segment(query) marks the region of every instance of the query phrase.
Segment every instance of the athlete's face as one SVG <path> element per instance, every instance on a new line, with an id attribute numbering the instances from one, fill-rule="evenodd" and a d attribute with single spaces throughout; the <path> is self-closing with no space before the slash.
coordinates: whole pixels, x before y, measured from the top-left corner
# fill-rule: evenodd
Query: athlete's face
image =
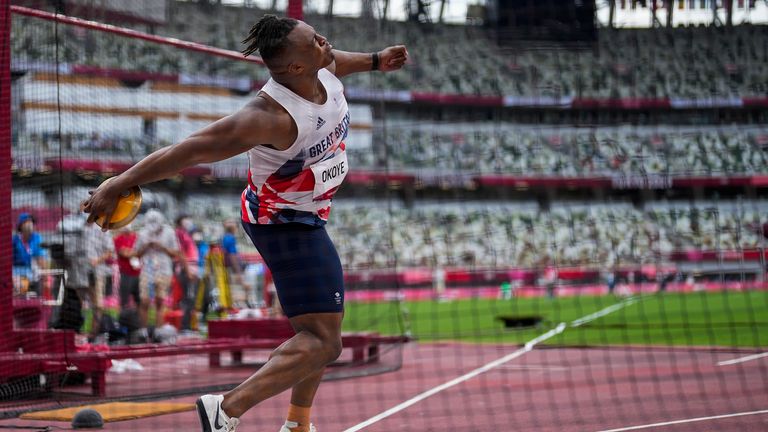
<path id="1" fill-rule="evenodd" d="M 326 38 L 316 32 L 314 28 L 299 20 L 299 23 L 292 31 L 289 36 L 295 51 L 295 62 L 311 70 L 318 70 L 326 67 L 334 61 L 334 56 L 332 50 L 332 45 L 328 42 Z"/>

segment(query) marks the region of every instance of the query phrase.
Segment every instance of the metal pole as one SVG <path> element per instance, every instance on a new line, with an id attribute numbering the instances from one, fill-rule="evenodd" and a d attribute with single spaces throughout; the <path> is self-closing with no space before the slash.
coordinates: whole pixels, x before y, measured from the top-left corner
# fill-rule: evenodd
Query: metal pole
<path id="1" fill-rule="evenodd" d="M 11 196 L 12 192 L 11 169 L 11 93 L 10 50 L 11 20 L 10 0 L 0 0 L 0 126 L 0 150 L 0 207 L 7 210 L 0 212 L 0 231 L 7 238 L 0 243 L 0 305 L 4 305 L 5 310 L 0 315 L 0 351 L 9 345 L 9 338 L 13 329 L 13 311 L 12 300 L 13 295 L 12 280 L 12 254 L 10 236 L 12 231 L 11 210 L 12 205 Z"/>

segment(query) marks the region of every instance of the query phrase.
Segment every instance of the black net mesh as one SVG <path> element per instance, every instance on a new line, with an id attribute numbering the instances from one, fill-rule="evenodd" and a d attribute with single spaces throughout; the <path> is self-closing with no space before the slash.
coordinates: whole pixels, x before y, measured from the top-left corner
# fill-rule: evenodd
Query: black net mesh
<path id="1" fill-rule="evenodd" d="M 322 430 L 502 430 L 628 430 L 631 426 L 680 421 L 684 429 L 696 419 L 718 430 L 749 430 L 765 419 L 767 321 L 766 240 L 768 141 L 765 108 L 765 26 L 633 29 L 601 29 L 595 42 L 567 50 L 543 43 L 499 47 L 482 27 L 309 15 L 304 18 L 341 50 L 371 52 L 391 44 L 406 43 L 412 61 L 399 73 L 361 73 L 344 79 L 352 119 L 347 146 L 352 171 L 335 199 L 328 226 L 345 270 L 344 353 L 327 371 L 314 405 L 313 420 Z M 0 4 L 10 26 L 0 31 L 0 58 L 11 53 L 0 74 L 0 112 L 10 117 L 0 128 L 0 161 L 11 167 L 1 175 L 13 184 L 0 223 L 14 237 L 0 252 L 3 320 L 0 324 L 0 426 L 47 426 L 55 421 L 22 419 L 48 408 L 111 401 L 193 401 L 202 393 L 227 391 L 248 378 L 293 331 L 276 303 L 272 276 L 239 224 L 240 198 L 249 166 L 246 156 L 189 168 L 171 179 L 143 186 L 142 212 L 130 228 L 103 233 L 86 225 L 78 207 L 95 185 L 248 103 L 270 76 L 263 65 L 185 42 L 234 51 L 264 9 L 199 2 L 171 1 L 106 7 L 62 1 L 58 12 L 116 26 L 109 29 L 50 15 L 57 10 L 47 2 L 17 2 L 33 10 Z M 147 327 L 140 325 L 137 262 L 117 255 L 132 248 L 153 209 L 171 226 L 182 216 L 197 256 L 192 274 L 176 269 L 161 313 L 150 307 Z M 278 429 L 290 400 L 284 394 L 260 403 L 242 421 Z M 192 412 L 114 424 L 125 429 L 199 427 Z M 240 266 L 231 266 L 224 246 L 231 225 Z"/>

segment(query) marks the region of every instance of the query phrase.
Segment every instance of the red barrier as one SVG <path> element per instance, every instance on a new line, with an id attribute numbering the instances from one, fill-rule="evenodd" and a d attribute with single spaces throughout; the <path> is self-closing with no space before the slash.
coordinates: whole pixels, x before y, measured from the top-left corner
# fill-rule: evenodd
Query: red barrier
<path id="1" fill-rule="evenodd" d="M 459 105 L 482 106 L 489 106 L 494 107 L 499 106 L 503 106 L 503 96 L 479 96 L 471 95 L 449 94 L 428 93 L 420 92 L 411 92 L 411 100 L 415 102 L 424 102 L 441 105 Z"/>
<path id="2" fill-rule="evenodd" d="M 395 183 L 405 183 L 410 184 L 415 182 L 415 175 L 407 173 L 389 173 L 354 170 L 348 174 L 345 180 L 352 184 L 386 183 L 384 182 Z"/>
<path id="3" fill-rule="evenodd" d="M 36 229 L 43 232 L 56 230 L 56 226 L 63 216 L 70 214 L 71 212 L 58 206 L 58 202 L 56 202 L 56 207 L 34 207 L 28 206 L 13 208 L 11 214 L 13 221 L 16 221 L 21 213 L 28 213 L 32 215 L 34 219 Z"/>
<path id="4" fill-rule="evenodd" d="M 741 99 L 744 107 L 768 107 L 768 98 L 762 97 L 745 97 Z"/>
<path id="5" fill-rule="evenodd" d="M 364 289 L 346 292 L 345 297 L 348 302 L 375 302 L 390 301 L 396 299 L 407 301 L 435 300 L 436 296 L 434 289 L 416 288 L 407 288 L 398 290 L 378 290 Z M 733 291 L 764 290 L 768 289 L 768 284 L 764 282 L 729 282 L 723 283 L 704 282 L 691 284 L 685 283 L 670 283 L 665 288 L 665 292 L 719 292 L 724 290 Z M 481 287 L 457 287 L 445 289 L 440 298 L 444 300 L 453 300 L 473 298 L 481 298 L 492 299 L 501 297 L 501 292 L 499 286 L 485 286 Z M 609 294 L 608 286 L 604 284 L 593 283 L 584 285 L 556 285 L 554 294 L 560 297 L 585 296 L 599 296 Z M 638 283 L 634 284 L 618 284 L 614 291 L 616 295 L 625 296 L 643 293 L 655 293 L 659 291 L 659 285 L 655 283 Z M 514 289 L 514 298 L 539 298 L 547 295 L 547 288 L 543 286 L 531 285 L 524 285 Z"/>

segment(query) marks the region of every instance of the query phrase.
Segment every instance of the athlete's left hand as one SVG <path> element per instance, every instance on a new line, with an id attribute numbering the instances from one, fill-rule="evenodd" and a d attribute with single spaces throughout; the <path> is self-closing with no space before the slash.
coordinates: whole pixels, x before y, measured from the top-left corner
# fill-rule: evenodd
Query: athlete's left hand
<path id="1" fill-rule="evenodd" d="M 388 47 L 379 52 L 379 70 L 386 72 L 398 70 L 406 63 L 409 57 L 407 48 L 403 45 L 394 46 Z"/>

